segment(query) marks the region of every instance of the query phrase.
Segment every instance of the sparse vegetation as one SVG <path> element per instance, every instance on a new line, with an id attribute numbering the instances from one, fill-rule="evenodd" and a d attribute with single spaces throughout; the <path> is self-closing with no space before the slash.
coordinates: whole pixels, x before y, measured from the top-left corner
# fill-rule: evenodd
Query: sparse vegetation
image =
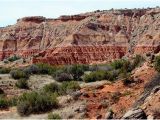
<path id="1" fill-rule="evenodd" d="M 14 69 L 10 70 L 9 68 L 2 68 L 0 69 L 0 73 L 6 73 L 10 72 L 11 77 L 15 79 L 17 79 L 16 86 L 17 87 L 23 89 L 28 89 L 28 83 L 27 79 L 33 74 L 46 74 L 54 76 L 52 77 L 58 82 L 56 83 L 51 83 L 46 85 L 38 92 L 33 91 L 29 93 L 25 93 L 20 96 L 21 97 L 10 99 L 5 99 L 5 97 L 4 96 L 0 98 L 0 109 L 9 108 L 7 107 L 16 105 L 18 113 L 23 116 L 24 115 L 28 115 L 34 113 L 38 113 L 47 112 L 53 109 L 58 107 L 58 102 L 55 96 L 59 96 L 69 94 L 80 89 L 79 83 L 77 81 L 84 80 L 82 81 L 89 82 L 93 82 L 102 80 L 106 80 L 113 81 L 119 78 L 123 78 L 123 84 L 126 85 L 130 85 L 133 81 L 130 75 L 131 71 L 136 67 L 140 65 L 143 60 L 140 56 L 136 56 L 133 61 L 126 60 L 122 59 L 121 60 L 117 60 L 109 64 L 93 65 L 88 66 L 86 65 L 77 65 L 59 66 L 57 67 L 42 63 L 31 65 L 27 67 L 19 69 Z M 121 93 L 120 92 L 116 92 L 112 94 L 111 93 L 111 98 L 112 102 L 116 103 L 119 99 L 121 97 Z M 51 112 L 48 116 L 49 119 L 60 119 L 61 117 L 57 114 L 51 114 Z M 102 104 L 103 108 L 109 107 L 108 106 L 108 102 L 102 102 Z M 160 57 L 159 60 L 155 61 L 156 65 L 159 65 Z M 0 94 L 4 94 L 4 90 L 3 92 L 1 88 L 0 90 Z M 127 93 L 123 95 L 126 95 L 130 93 Z"/>
<path id="2" fill-rule="evenodd" d="M 29 93 L 25 93 L 19 97 L 19 99 L 17 105 L 17 109 L 19 114 L 23 116 L 24 115 L 28 115 L 32 113 L 40 113 L 49 111 L 54 108 L 57 108 L 58 106 L 58 102 L 56 98 L 56 97 L 51 96 L 51 95 L 39 93 L 37 92 L 31 92 Z"/>
<path id="3" fill-rule="evenodd" d="M 111 66 L 115 69 L 121 69 L 123 67 L 124 61 L 125 60 L 115 60 L 115 61 L 111 63 Z"/>
<path id="4" fill-rule="evenodd" d="M 72 75 L 74 80 L 79 80 L 82 78 L 80 78 L 84 73 L 84 72 L 88 70 L 90 68 L 86 65 L 73 65 L 69 67 L 68 72 Z"/>
<path id="5" fill-rule="evenodd" d="M 13 62 L 21 58 L 21 57 L 15 55 L 13 56 L 8 58 L 8 61 Z"/>
<path id="6" fill-rule="evenodd" d="M 23 80 L 18 80 L 15 85 L 17 85 L 15 86 L 21 89 L 29 89 L 28 82 L 27 80 L 21 79 Z"/>
<path id="7" fill-rule="evenodd" d="M 10 107 L 15 106 L 17 105 L 18 97 L 13 97 L 8 100 L 9 106 L 12 106 Z"/>
<path id="8" fill-rule="evenodd" d="M 25 72 L 29 74 L 35 74 L 39 73 L 39 69 L 37 65 L 33 64 L 34 65 L 31 65 L 28 67 L 24 69 L 24 73 Z"/>
<path id="9" fill-rule="evenodd" d="M 62 119 L 59 114 L 53 113 L 49 113 L 48 115 L 48 119 Z"/>
<path id="10" fill-rule="evenodd" d="M 84 81 L 87 82 L 95 82 L 96 81 L 105 79 L 105 76 L 106 72 L 104 71 L 96 71 L 94 72 L 93 72 L 84 76 Z"/>
<path id="11" fill-rule="evenodd" d="M 157 71 L 160 72 L 160 56 L 157 56 L 155 59 L 154 66 Z"/>
<path id="12" fill-rule="evenodd" d="M 114 71 L 96 71 L 94 72 L 93 72 L 84 76 L 83 80 L 86 82 L 93 82 L 102 80 L 106 80 L 113 81 L 117 76 L 116 72 L 115 74 Z"/>
<path id="13" fill-rule="evenodd" d="M 51 75 L 56 71 L 56 67 L 52 66 L 48 64 L 43 63 L 39 63 L 35 65 L 38 67 L 38 73 L 41 74 L 47 74 Z"/>
<path id="14" fill-rule="evenodd" d="M 45 84 L 44 88 L 43 88 L 45 92 L 50 93 L 59 93 L 60 89 L 60 85 L 59 85 L 56 83 L 51 83 L 46 85 Z"/>
<path id="15" fill-rule="evenodd" d="M 58 75 L 55 79 L 59 82 L 67 81 L 71 81 L 72 80 L 72 76 L 70 74 L 66 73 L 62 73 Z"/>
<path id="16" fill-rule="evenodd" d="M 12 78 L 17 79 L 28 79 L 29 78 L 29 74 L 23 71 L 23 70 L 18 69 L 16 70 L 11 70 L 10 74 Z"/>
<path id="17" fill-rule="evenodd" d="M 10 73 L 11 69 L 9 68 L 0 68 L 0 74 L 6 74 Z"/>
<path id="18" fill-rule="evenodd" d="M 133 59 L 132 67 L 133 69 L 137 67 L 142 64 L 142 63 L 145 59 L 140 55 L 136 55 Z"/>
<path id="19" fill-rule="evenodd" d="M 61 94 L 67 94 L 67 93 L 75 91 L 80 89 L 80 87 L 78 83 L 79 82 L 73 81 L 65 82 L 67 81 L 63 82 L 62 83 L 60 87 L 61 87 Z"/>
<path id="20" fill-rule="evenodd" d="M 80 89 L 80 87 L 78 83 L 79 82 L 73 81 L 66 81 L 62 82 L 62 84 L 52 83 L 49 84 L 44 86 L 43 90 L 47 93 L 51 94 L 49 93 L 55 93 L 57 95 L 63 95 L 69 93 L 67 92 L 75 91 Z"/>
<path id="21" fill-rule="evenodd" d="M 7 109 L 9 106 L 7 99 L 3 97 L 0 97 L 0 109 Z"/>

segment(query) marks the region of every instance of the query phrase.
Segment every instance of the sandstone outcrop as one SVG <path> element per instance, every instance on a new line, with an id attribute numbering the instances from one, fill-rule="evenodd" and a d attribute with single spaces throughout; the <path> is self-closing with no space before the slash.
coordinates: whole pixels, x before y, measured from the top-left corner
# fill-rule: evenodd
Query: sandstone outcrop
<path id="1" fill-rule="evenodd" d="M 25 17 L 21 19 L 18 19 L 17 22 L 31 22 L 40 23 L 45 21 L 47 19 L 45 17 L 39 16 L 33 16 L 31 17 Z"/>
<path id="2" fill-rule="evenodd" d="M 48 19 L 44 17 L 39 16 L 27 17 L 17 20 L 17 24 L 1 28 L 0 29 L 0 60 L 7 58 L 15 54 L 24 58 L 33 57 L 33 62 L 46 62 L 52 64 L 69 64 L 82 63 L 87 64 L 95 62 L 107 61 L 106 62 L 123 57 L 126 54 L 141 54 L 153 52 L 154 53 L 158 53 L 160 50 L 160 34 L 159 36 L 160 28 L 160 8 L 149 8 L 147 9 L 130 9 L 120 10 L 98 11 L 82 14 L 70 16 L 62 16 L 56 19 Z"/>

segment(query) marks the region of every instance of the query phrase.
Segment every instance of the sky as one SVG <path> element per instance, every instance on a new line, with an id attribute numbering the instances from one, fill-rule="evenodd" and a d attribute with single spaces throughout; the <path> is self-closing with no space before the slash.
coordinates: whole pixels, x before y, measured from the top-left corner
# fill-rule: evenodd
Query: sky
<path id="1" fill-rule="evenodd" d="M 143 8 L 160 6 L 160 0 L 0 0 L 0 27 L 3 27 L 8 25 L 15 24 L 17 19 L 28 16 L 43 16 L 49 18 L 55 18 L 60 16 L 61 15 L 70 15 L 87 12 L 91 12 L 97 10 L 107 10 L 112 8 L 116 9 L 121 8 Z"/>

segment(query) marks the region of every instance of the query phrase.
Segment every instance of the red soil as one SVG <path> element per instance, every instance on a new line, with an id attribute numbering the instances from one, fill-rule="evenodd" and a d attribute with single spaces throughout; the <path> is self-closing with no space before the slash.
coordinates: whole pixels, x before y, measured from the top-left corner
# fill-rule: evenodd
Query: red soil
<path id="1" fill-rule="evenodd" d="M 114 111 L 115 115 L 116 118 L 120 118 L 126 111 L 127 110 L 132 106 L 135 101 L 140 95 L 143 92 L 145 84 L 151 80 L 156 73 L 154 69 L 152 67 L 148 67 L 148 65 L 144 64 L 143 66 L 136 70 L 132 76 L 140 81 L 129 87 L 128 86 L 124 86 L 122 80 L 120 80 L 116 82 L 109 85 L 109 84 L 103 86 L 102 88 L 93 90 L 85 89 L 82 91 L 88 93 L 89 96 L 87 97 L 81 97 L 81 99 L 86 100 L 87 100 L 87 109 L 88 109 L 87 113 L 89 118 L 95 118 L 100 115 L 104 118 L 106 112 L 111 109 Z M 113 101 L 112 96 L 115 92 L 119 92 L 121 93 L 120 97 L 118 101 Z M 107 108 L 105 108 L 101 105 L 101 101 L 103 101 L 104 100 L 109 100 L 109 104 Z"/>

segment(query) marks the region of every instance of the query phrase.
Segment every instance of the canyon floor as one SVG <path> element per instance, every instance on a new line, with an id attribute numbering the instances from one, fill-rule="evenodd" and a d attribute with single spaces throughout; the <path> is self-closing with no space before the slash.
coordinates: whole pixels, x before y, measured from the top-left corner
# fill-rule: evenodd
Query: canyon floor
<path id="1" fill-rule="evenodd" d="M 82 119 L 87 118 L 91 118 L 98 119 L 103 118 L 103 119 L 107 117 L 106 115 L 111 111 L 115 112 L 114 113 L 114 117 L 112 118 L 122 118 L 125 113 L 133 107 L 133 106 L 144 92 L 145 86 L 146 84 L 151 82 L 154 77 L 157 73 L 154 69 L 149 63 L 145 62 L 144 64 L 132 71 L 132 76 L 135 80 L 136 82 L 127 86 L 123 85 L 123 84 L 122 80 L 118 80 L 115 82 L 110 82 L 106 80 L 88 83 L 83 82 L 79 82 L 81 89 L 77 92 L 83 93 L 77 98 L 79 99 L 74 100 L 73 96 L 68 94 L 68 95 L 58 97 L 59 102 L 60 106 L 58 109 L 52 111 L 53 113 L 57 113 L 63 118 L 80 118 Z M 1 87 L 5 92 L 8 98 L 9 97 L 18 96 L 25 92 L 27 91 L 25 90 L 16 88 L 14 84 L 15 84 L 16 80 L 12 79 L 9 74 L 1 74 L 0 77 L 0 85 Z M 0 110 L 0 118 L 3 119 L 7 119 L 11 118 L 16 119 L 47 119 L 48 113 L 42 114 L 32 114 L 28 116 L 24 117 L 20 116 L 17 112 L 17 111 L 16 107 L 11 107 L 8 109 L 4 110 Z M 47 84 L 51 83 L 56 82 L 51 76 L 47 75 L 32 75 L 29 79 L 28 81 L 30 89 L 28 91 L 38 90 L 42 88 Z M 151 117 L 152 118 L 154 116 L 153 109 L 158 109 L 160 108 L 155 108 L 156 106 L 154 105 L 159 105 L 159 101 L 155 101 L 160 97 L 158 93 L 157 92 L 149 96 L 151 97 L 152 96 L 156 98 L 154 100 L 150 98 L 149 101 L 153 100 L 155 104 L 151 103 L 149 105 L 148 100 L 142 104 L 137 107 L 140 108 L 147 111 L 146 112 L 147 116 Z M 114 97 L 112 96 L 117 95 Z"/>

